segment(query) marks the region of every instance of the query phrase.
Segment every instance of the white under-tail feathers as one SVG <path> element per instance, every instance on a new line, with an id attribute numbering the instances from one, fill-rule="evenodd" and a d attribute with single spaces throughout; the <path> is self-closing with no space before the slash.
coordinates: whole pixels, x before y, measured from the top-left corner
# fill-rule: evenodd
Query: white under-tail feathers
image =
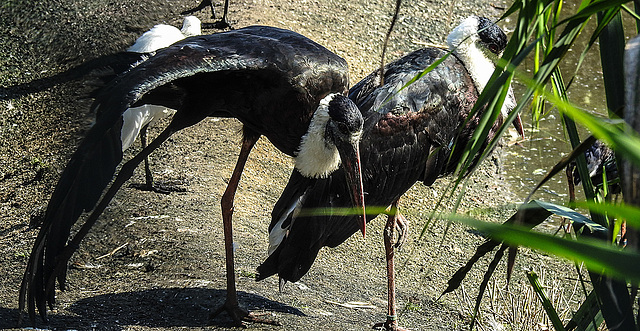
<path id="1" fill-rule="evenodd" d="M 470 16 L 462 21 L 458 26 L 451 31 L 447 38 L 447 42 L 449 49 L 454 50 L 453 53 L 463 62 L 474 82 L 479 93 L 483 91 L 492 75 L 495 70 L 495 66 L 490 57 L 494 56 L 489 54 L 490 52 L 479 45 L 480 38 L 478 34 L 478 18 L 475 16 Z M 506 117 L 511 110 L 517 106 L 512 88 L 510 86 L 508 93 L 501 109 L 502 116 Z"/>
<path id="2" fill-rule="evenodd" d="M 269 233 L 269 243 L 268 254 L 269 256 L 274 253 L 274 252 L 284 239 L 287 235 L 289 230 L 293 224 L 297 215 L 300 211 L 299 207 L 303 197 L 301 196 L 292 203 L 285 211 L 280 217 L 278 221 Z M 285 229 L 282 226 L 289 216 L 291 215 L 291 222 Z"/>
<path id="3" fill-rule="evenodd" d="M 155 105 L 142 105 L 144 106 L 135 107 L 127 109 L 123 114 L 123 125 L 121 131 L 122 152 L 123 152 L 131 146 L 135 141 L 140 132 L 144 126 L 151 124 L 159 120 L 173 115 L 177 111 L 173 109 Z"/>
<path id="4" fill-rule="evenodd" d="M 297 156 L 295 158 L 295 166 L 303 176 L 310 178 L 325 178 L 338 169 L 341 161 L 336 146 L 328 144 L 324 136 L 326 131 L 326 126 L 330 118 L 328 110 L 329 104 L 336 94 L 330 94 L 322 99 L 310 122 L 308 132 L 302 137 Z"/>

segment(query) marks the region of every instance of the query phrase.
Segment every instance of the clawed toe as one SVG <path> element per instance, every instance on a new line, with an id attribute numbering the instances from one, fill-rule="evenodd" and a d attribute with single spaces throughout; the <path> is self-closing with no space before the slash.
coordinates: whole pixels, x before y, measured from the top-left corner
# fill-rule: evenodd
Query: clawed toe
<path id="1" fill-rule="evenodd" d="M 396 331 L 409 331 L 409 329 L 406 329 L 398 326 L 398 322 L 397 320 L 393 320 L 387 319 L 387 321 L 382 323 L 376 323 L 373 327 L 373 329 L 377 330 Z"/>
<path id="2" fill-rule="evenodd" d="M 393 319 L 387 319 L 387 321 L 380 323 L 375 324 L 372 328 L 376 330 L 397 331 L 409 331 L 409 329 L 402 328 L 397 325 L 397 320 Z"/>
<path id="3" fill-rule="evenodd" d="M 183 187 L 177 184 L 165 183 L 157 182 L 153 184 L 143 183 L 145 184 L 139 183 L 134 183 L 129 186 L 142 191 L 146 191 L 153 192 L 163 194 L 169 194 L 173 192 L 186 192 L 186 188 Z"/>
<path id="4" fill-rule="evenodd" d="M 237 305 L 233 305 L 226 303 L 220 307 L 216 310 L 210 314 L 209 319 L 211 321 L 218 315 L 224 311 L 232 318 L 236 326 L 246 328 L 248 323 L 256 323 L 267 324 L 277 326 L 281 326 L 281 323 L 275 320 L 265 317 L 271 314 L 267 313 L 262 313 L 250 312 L 242 308 Z"/>

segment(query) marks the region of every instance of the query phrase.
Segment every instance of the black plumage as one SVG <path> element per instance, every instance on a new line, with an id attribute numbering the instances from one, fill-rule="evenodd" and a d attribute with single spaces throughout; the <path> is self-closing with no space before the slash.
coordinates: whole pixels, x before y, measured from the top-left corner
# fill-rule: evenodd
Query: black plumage
<path id="1" fill-rule="evenodd" d="M 595 140 L 595 142 L 584 151 L 588 174 L 595 189 L 598 190 L 603 187 L 603 179 L 606 178 L 608 191 L 610 193 L 617 194 L 621 192 L 617 163 L 614 151 L 600 140 Z M 566 168 L 566 173 L 568 181 L 569 197 L 570 201 L 575 201 L 575 185 L 579 185 L 582 181 L 578 169 L 576 161 L 572 161 Z"/>
<path id="2" fill-rule="evenodd" d="M 386 66 L 384 73 L 384 86 L 379 86 L 379 72 L 370 74 L 351 89 L 349 97 L 360 107 L 365 121 L 360 147 L 363 177 L 367 206 L 396 206 L 399 199 L 418 180 L 430 186 L 438 178 L 453 172 L 484 111 L 480 110 L 468 118 L 479 94 L 478 88 L 487 82 L 475 82 L 468 66 L 454 55 L 450 56 L 431 71 L 401 91 L 402 87 L 436 61 L 448 54 L 444 49 L 428 48 L 413 52 Z M 336 172 L 326 179 L 311 182 L 294 170 L 282 195 L 274 208 L 270 228 L 270 255 L 258 268 L 257 281 L 276 274 L 282 281 L 296 282 L 308 272 L 321 248 L 325 246 L 336 247 L 358 230 L 354 217 L 322 214 L 314 216 L 300 211 L 318 208 L 337 208 L 349 206 L 341 171 Z M 492 22 L 476 42 L 493 53 L 499 54 L 506 45 L 506 35 Z M 391 245 L 394 227 L 406 228 L 405 220 L 400 214 L 390 217 L 385 230 L 385 242 L 388 260 L 394 260 Z M 389 317 L 382 326 L 396 330 L 393 265 L 388 266 L 389 284 Z M 503 111 L 494 123 L 473 162 L 473 168 L 503 122 Z M 481 18 L 471 18 L 464 22 L 467 29 L 460 28 L 457 32 L 485 28 L 488 20 Z M 367 222 L 378 216 L 368 212 Z M 460 40 L 464 40 L 465 35 L 453 35 Z M 521 130 L 520 121 L 515 126 Z M 474 54 L 464 49 L 465 54 Z"/>
<path id="3" fill-rule="evenodd" d="M 368 206 L 388 206 L 399 198 L 416 182 L 421 181 L 426 185 L 432 184 L 436 179 L 453 171 L 459 156 L 458 151 L 465 146 L 481 114 L 475 115 L 462 130 L 459 141 L 455 140 L 462 125 L 477 99 L 478 93 L 469 75 L 461 62 L 452 56 L 425 76 L 402 91 L 385 104 L 383 102 L 409 80 L 436 60 L 445 55 L 446 51 L 432 48 L 416 51 L 387 66 L 385 72 L 385 87 L 376 86 L 377 73 L 373 73 L 361 81 L 350 90 L 350 97 L 360 108 L 365 119 L 364 131 L 360 146 L 363 181 Z M 318 252 L 323 246 L 336 247 L 358 230 L 358 224 L 351 216 L 312 216 L 294 217 L 293 208 L 349 207 L 349 197 L 343 184 L 343 172 L 338 170 L 328 178 L 314 181 L 307 179 L 294 170 L 288 183 L 272 214 L 271 231 L 284 216 L 286 220 L 280 227 L 287 228 L 289 232 L 277 249 L 258 269 L 259 273 L 258 280 L 277 273 L 283 279 L 294 282 L 300 279 L 309 269 Z M 455 157 L 449 160 L 450 146 L 456 145 Z M 492 132 L 502 124 L 500 119 L 494 124 Z M 377 215 L 367 214 L 367 222 Z"/>
<path id="4" fill-rule="evenodd" d="M 55 280 L 64 288 L 67 262 L 95 221 L 122 184 L 129 178 L 138 164 L 172 134 L 211 116 L 235 117 L 244 124 L 244 137 L 239 159 L 222 202 L 227 258 L 227 301 L 224 307 L 238 323 L 247 314 L 238 307 L 233 270 L 233 253 L 231 239 L 231 213 L 235 191 L 250 150 L 260 136 L 264 135 L 281 151 L 294 157 L 305 152 L 299 149 L 303 135 L 309 135 L 310 122 L 320 110 L 330 113 L 322 130 L 331 133 L 332 140 L 325 140 L 325 146 L 336 146 L 348 173 L 354 174 L 349 180 L 357 186 L 353 189 L 356 205 L 363 206 L 357 145 L 343 142 L 360 133 L 362 120 L 360 112 L 343 94 L 347 91 L 348 82 L 346 61 L 300 34 L 272 27 L 255 26 L 218 34 L 191 37 L 161 50 L 157 54 L 116 78 L 98 94 L 92 108 L 97 114 L 96 122 L 71 158 L 61 177 L 49 202 L 46 213 L 27 266 L 20 291 L 20 312 L 26 306 L 33 321 L 36 308 L 46 320 L 46 303 L 52 306 L 55 300 Z M 123 157 L 120 132 L 123 125 L 123 114 L 127 109 L 144 104 L 159 105 L 178 110 L 170 124 L 149 145 L 123 166 L 102 199 L 98 200 L 112 178 Z M 70 230 L 81 214 L 93 210 L 73 239 L 68 241 Z M 348 132 L 339 132 L 339 127 L 348 127 Z M 332 117 L 332 112 L 341 116 Z"/>
<path id="5" fill-rule="evenodd" d="M 593 185 L 598 186 L 603 184 L 603 171 L 608 181 L 618 179 L 618 170 L 614 151 L 606 145 L 601 140 L 596 140 L 593 145 L 588 148 L 584 153 L 587 163 L 587 167 Z M 572 162 L 568 167 L 569 167 L 573 177 L 573 184 L 577 185 L 581 183 L 581 179 L 577 169 L 576 163 Z"/>

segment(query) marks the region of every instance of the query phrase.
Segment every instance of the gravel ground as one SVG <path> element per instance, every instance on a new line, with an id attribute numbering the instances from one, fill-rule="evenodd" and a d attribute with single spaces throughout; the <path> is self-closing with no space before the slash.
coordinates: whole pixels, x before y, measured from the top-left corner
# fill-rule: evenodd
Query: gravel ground
<path id="1" fill-rule="evenodd" d="M 230 321 L 225 315 L 208 322 L 208 310 L 224 301 L 224 258 L 219 200 L 232 170 L 240 145 L 240 125 L 236 120 L 210 119 L 175 135 L 152 156 L 157 178 L 181 181 L 188 191 L 161 196 L 123 187 L 73 258 L 66 292 L 60 292 L 49 325 L 38 321 L 37 328 L 120 330 L 228 329 Z M 180 26 L 180 12 L 198 4 L 194 1 L 70 0 L 31 1 L 4 0 L 0 15 L 0 132 L 0 329 L 16 328 L 18 288 L 36 232 L 28 227 L 31 218 L 41 213 L 66 162 L 91 123 L 89 89 L 83 81 L 72 81 L 51 86 L 44 80 L 29 84 L 34 80 L 49 77 L 88 60 L 125 49 L 137 36 L 158 22 Z M 262 139 L 252 153 L 236 199 L 235 228 L 238 283 L 241 303 L 250 309 L 264 310 L 283 323 L 282 327 L 251 325 L 253 329 L 361 330 L 385 319 L 386 299 L 384 260 L 380 219 L 373 222 L 366 240 L 356 236 L 337 248 L 322 250 L 311 272 L 298 283 L 289 285 L 279 294 L 276 278 L 254 282 L 255 267 L 267 256 L 267 228 L 270 212 L 291 171 L 292 161 Z M 418 185 L 409 191 L 400 206 L 412 225 L 412 236 L 401 253 L 397 280 L 401 325 L 417 330 L 467 330 L 481 271 L 474 271 L 462 290 L 438 299 L 449 277 L 470 255 L 482 237 L 461 225 L 451 225 L 445 238 L 446 221 L 435 221 L 420 239 L 418 235 L 448 180 L 444 179 L 431 188 Z M 347 59 L 354 83 L 377 67 L 383 38 L 393 12 L 393 2 L 314 0 L 295 1 L 235 0 L 231 2 L 230 18 L 236 27 L 258 24 L 288 28 L 306 35 Z M 460 0 L 454 5 L 437 1 L 404 1 L 396 30 L 392 36 L 388 58 L 392 59 L 429 43 L 442 43 L 450 27 L 462 18 L 475 13 L 496 19 L 508 5 L 502 2 Z M 523 316 L 534 324 L 542 318 L 529 316 L 513 307 L 535 312 L 535 301 L 520 292 L 523 269 L 544 269 L 550 282 L 556 282 L 573 266 L 522 249 L 510 293 L 497 289 L 484 311 L 484 320 L 509 324 Z M 497 152 L 492 162 L 486 162 L 471 180 L 461 209 L 480 218 L 503 219 L 518 198 L 509 193 Z M 371 308 L 351 308 L 340 305 L 349 302 L 367 302 Z M 202 21 L 211 21 L 208 11 L 197 14 Z M 504 309 L 500 310 L 500 295 L 506 296 Z M 140 170 L 132 181 L 143 181 Z"/>

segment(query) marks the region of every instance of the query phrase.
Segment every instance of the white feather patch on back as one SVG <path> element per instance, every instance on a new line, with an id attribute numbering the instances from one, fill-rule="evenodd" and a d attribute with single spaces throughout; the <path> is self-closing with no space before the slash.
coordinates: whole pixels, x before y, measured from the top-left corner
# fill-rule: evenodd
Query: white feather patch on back
<path id="1" fill-rule="evenodd" d="M 302 137 L 297 156 L 295 158 L 295 166 L 303 176 L 310 178 L 325 178 L 333 172 L 338 169 L 341 162 L 337 148 L 332 144 L 325 140 L 325 136 L 326 126 L 330 118 L 328 111 L 329 103 L 336 94 L 330 94 L 321 100 L 318 108 L 311 119 L 307 133 Z"/>
<path id="2" fill-rule="evenodd" d="M 127 149 L 134 143 L 141 130 L 144 126 L 160 119 L 174 115 L 177 110 L 155 105 L 142 105 L 144 106 L 129 108 L 123 114 L 123 124 L 121 132 L 122 151 L 124 152 Z"/>
<path id="3" fill-rule="evenodd" d="M 181 31 L 185 37 L 195 36 L 201 34 L 201 22 L 197 17 L 193 16 L 188 16 L 184 18 L 183 25 Z"/>

